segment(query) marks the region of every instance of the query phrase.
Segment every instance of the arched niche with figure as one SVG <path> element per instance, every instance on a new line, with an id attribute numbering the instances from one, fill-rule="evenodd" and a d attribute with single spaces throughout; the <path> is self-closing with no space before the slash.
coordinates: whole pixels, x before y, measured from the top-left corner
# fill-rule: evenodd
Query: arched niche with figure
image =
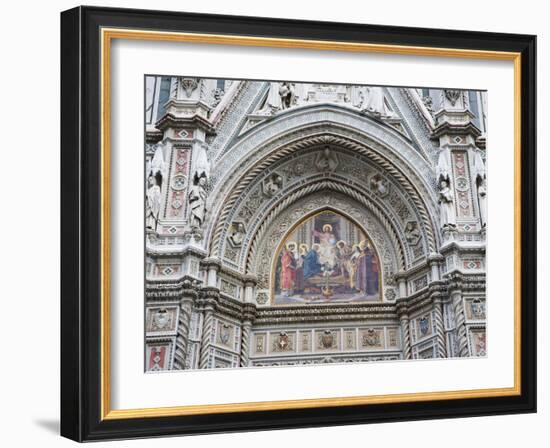
<path id="1" fill-rule="evenodd" d="M 382 283 L 379 257 L 374 245 L 361 224 L 339 213 L 327 209 L 304 218 L 288 232 L 279 245 L 272 261 L 272 305 L 284 305 L 334 303 L 377 302 L 381 300 L 380 290 Z"/>

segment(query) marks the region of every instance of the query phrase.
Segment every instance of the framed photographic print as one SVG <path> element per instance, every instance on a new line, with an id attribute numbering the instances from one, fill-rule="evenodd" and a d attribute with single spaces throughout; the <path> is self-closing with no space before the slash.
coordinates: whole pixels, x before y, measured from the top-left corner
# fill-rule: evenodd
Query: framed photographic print
<path id="1" fill-rule="evenodd" d="M 61 14 L 62 350 L 61 435 L 80 441 L 532 412 L 536 410 L 536 349 L 535 36 L 104 8 L 78 7 Z"/>

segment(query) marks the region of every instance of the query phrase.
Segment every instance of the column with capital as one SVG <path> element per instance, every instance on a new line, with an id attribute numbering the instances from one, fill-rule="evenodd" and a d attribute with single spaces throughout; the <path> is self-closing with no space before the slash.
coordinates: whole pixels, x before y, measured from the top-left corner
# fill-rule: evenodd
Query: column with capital
<path id="1" fill-rule="evenodd" d="M 206 286 L 210 288 L 218 288 L 218 273 L 221 268 L 221 261 L 216 258 L 206 258 L 201 261 L 201 266 L 205 269 L 206 273 Z"/>
<path id="2" fill-rule="evenodd" d="M 399 297 L 401 299 L 405 298 L 407 295 L 407 278 L 406 278 L 404 273 L 402 272 L 395 275 L 395 279 L 398 285 Z"/>
<path id="3" fill-rule="evenodd" d="M 441 254 L 435 253 L 431 253 L 428 257 L 428 264 L 430 267 L 431 277 L 431 281 L 439 281 L 440 279 L 440 264 L 443 262 L 444 258 Z"/>

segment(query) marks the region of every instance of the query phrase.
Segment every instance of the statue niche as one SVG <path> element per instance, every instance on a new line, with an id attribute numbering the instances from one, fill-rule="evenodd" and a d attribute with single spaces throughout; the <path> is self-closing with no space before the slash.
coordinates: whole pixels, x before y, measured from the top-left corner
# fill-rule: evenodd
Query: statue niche
<path id="1" fill-rule="evenodd" d="M 272 287 L 272 304 L 283 305 L 315 303 L 349 303 L 381 300 L 380 288 L 381 284 L 380 261 L 372 242 L 363 229 L 347 218 L 332 211 L 326 210 L 303 220 L 284 238 L 273 260 Z"/>

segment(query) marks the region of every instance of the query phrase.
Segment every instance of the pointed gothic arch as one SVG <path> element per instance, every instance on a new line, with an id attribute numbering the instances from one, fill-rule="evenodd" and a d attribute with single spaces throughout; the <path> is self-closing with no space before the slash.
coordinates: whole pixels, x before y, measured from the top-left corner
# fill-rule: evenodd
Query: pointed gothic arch
<path id="1" fill-rule="evenodd" d="M 453 205 L 468 211 L 455 228 L 441 225 L 436 176 L 438 153 L 448 151 L 452 177 L 461 176 L 460 189 L 468 190 L 471 158 L 475 134 L 449 140 L 448 128 L 434 129 L 438 119 L 425 121 L 419 112 L 414 89 L 384 87 L 385 100 L 392 113 L 362 107 L 350 94 L 362 86 L 339 86 L 331 97 L 321 84 L 308 91 L 307 99 L 260 111 L 257 107 L 265 81 L 235 81 L 221 103 L 211 102 L 215 112 L 201 120 L 189 120 L 190 114 L 209 105 L 208 93 L 216 80 L 196 80 L 201 87 L 193 90 L 186 101 L 172 104 L 177 119 L 160 121 L 160 128 L 150 130 L 147 142 L 166 141 L 166 209 L 179 211 L 166 214 L 156 232 L 147 232 L 148 269 L 146 275 L 147 313 L 152 319 L 157 313 L 159 299 L 168 304 L 178 327 L 174 327 L 173 364 L 177 369 L 273 365 L 325 362 L 327 352 L 337 361 L 441 357 L 465 353 L 467 325 L 462 325 L 457 333 L 443 322 L 460 321 L 460 312 L 483 311 L 484 283 L 484 231 L 479 230 L 468 192 L 457 189 Z M 318 225 L 307 220 L 329 211 L 362 231 L 338 237 L 349 246 L 368 239 L 379 262 L 378 300 L 352 300 L 337 282 L 329 301 L 293 302 L 283 310 L 269 299 L 275 296 L 274 265 L 282 245 L 297 239 L 292 230 L 300 227 L 302 236 Z M 204 172 L 208 180 L 201 185 L 201 220 L 190 220 L 185 179 L 192 179 L 195 172 Z M 323 295 L 318 278 L 309 291 L 292 286 L 300 294 Z M 451 302 L 448 290 L 464 277 L 462 294 L 453 293 Z M 468 130 L 444 122 L 461 136 Z M 156 345 L 156 335 L 146 334 L 147 344 Z M 350 273 L 335 273 L 354 285 Z M 187 78 L 173 79 L 173 86 L 190 82 Z"/>
<path id="2" fill-rule="evenodd" d="M 294 158 L 309 148 L 328 146 L 336 150 L 346 150 L 356 154 L 362 159 L 378 166 L 386 175 L 391 177 L 407 197 L 407 201 L 413 204 L 419 215 L 419 225 L 425 234 L 428 252 L 433 252 L 438 244 L 439 233 L 433 219 L 437 203 L 433 186 L 423 176 L 429 176 L 428 171 L 420 173 L 419 168 L 426 169 L 424 159 L 394 130 L 384 128 L 383 132 L 392 134 L 393 139 L 402 145 L 407 144 L 409 159 L 404 159 L 402 155 L 403 149 L 390 149 L 386 137 L 384 145 L 374 138 L 363 129 L 359 130 L 336 122 L 317 122 L 308 126 L 303 125 L 298 132 L 295 128 L 288 129 L 281 135 L 270 135 L 261 134 L 257 143 L 261 145 L 242 159 L 238 155 L 248 143 L 242 141 L 234 145 L 235 153 L 228 152 L 218 162 L 214 176 L 218 176 L 217 188 L 212 191 L 211 198 L 212 225 L 207 229 L 206 236 L 209 251 L 212 256 L 220 256 L 220 250 L 223 246 L 224 230 L 229 224 L 227 219 L 240 197 L 252 188 L 255 181 L 281 160 Z M 336 117 L 341 114 L 350 115 L 349 111 L 337 110 Z M 379 131 L 384 126 L 376 124 Z M 311 120 L 319 120 L 317 115 Z M 320 106 L 315 106 L 317 113 Z M 397 158 L 396 153 L 402 154 Z M 358 119 L 365 121 L 364 117 Z"/>
<path id="3" fill-rule="evenodd" d="M 362 223 L 336 207 L 327 205 L 319 210 L 310 211 L 290 227 L 279 241 L 270 261 L 270 302 L 272 306 L 285 305 L 284 298 L 291 299 L 289 305 L 300 303 L 344 303 L 382 300 L 383 269 L 379 269 L 380 265 L 377 247 Z M 356 267 L 366 258 L 364 253 L 368 251 L 370 276 L 367 281 L 364 262 L 361 270 Z M 284 275 L 283 259 L 288 258 L 293 265 L 287 269 L 290 275 Z M 281 284 L 281 277 L 290 285 L 291 291 L 285 291 Z M 361 281 L 365 284 L 357 286 Z"/>

